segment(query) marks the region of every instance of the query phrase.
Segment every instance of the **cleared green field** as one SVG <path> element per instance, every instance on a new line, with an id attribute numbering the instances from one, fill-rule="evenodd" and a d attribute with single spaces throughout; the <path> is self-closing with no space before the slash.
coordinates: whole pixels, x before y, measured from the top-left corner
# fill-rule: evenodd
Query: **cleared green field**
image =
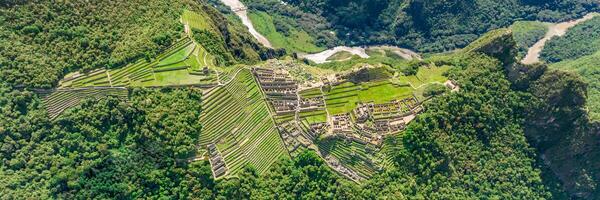
<path id="1" fill-rule="evenodd" d="M 291 52 L 306 52 L 310 53 L 323 51 L 325 48 L 316 46 L 313 38 L 307 33 L 303 31 L 299 31 L 291 27 L 287 36 L 281 33 L 276 30 L 272 16 L 265 12 L 257 11 L 259 12 L 250 12 L 248 15 L 253 24 L 257 31 L 264 35 L 275 48 L 284 48 Z M 284 18 L 284 16 L 276 16 L 280 17 Z"/>
<path id="2" fill-rule="evenodd" d="M 356 107 L 358 102 L 368 102 L 383 103 L 395 100 L 409 97 L 413 95 L 413 89 L 410 87 L 397 85 L 386 80 L 387 81 L 380 81 L 376 82 L 364 83 L 357 85 L 353 83 L 349 82 L 333 87 L 330 91 L 326 93 L 326 99 L 327 109 L 331 115 L 351 112 Z"/>
<path id="3" fill-rule="evenodd" d="M 241 70 L 231 82 L 223 87 L 217 89 L 204 99 L 204 112 L 200 119 L 203 126 L 203 130 L 199 142 L 199 146 L 204 147 L 208 144 L 215 142 L 222 153 L 224 157 L 226 164 L 230 170 L 230 175 L 234 175 L 242 169 L 246 164 L 250 164 L 256 167 L 261 173 L 266 171 L 275 162 L 280 158 L 289 156 L 281 138 L 271 117 L 266 103 L 263 99 L 263 95 L 260 91 L 252 75 L 248 69 L 239 69 Z"/>
<path id="4" fill-rule="evenodd" d="M 443 74 L 451 68 L 450 66 L 443 66 L 439 67 L 431 66 L 429 67 L 421 67 L 416 75 L 410 76 L 400 76 L 398 80 L 402 83 L 407 83 L 416 88 L 432 83 L 444 83 L 447 79 Z"/>
<path id="5" fill-rule="evenodd" d="M 324 95 L 323 94 L 320 88 L 311 88 L 313 89 L 304 90 L 299 92 L 299 95 L 304 98 L 311 98 Z"/>
<path id="6" fill-rule="evenodd" d="M 302 112 L 299 114 L 301 119 L 306 120 L 309 124 L 326 122 L 327 120 L 327 112 L 324 110 L 315 110 L 317 111 L 303 112 Z"/>
<path id="7" fill-rule="evenodd" d="M 367 149 L 375 150 L 362 144 L 354 142 L 349 142 L 335 138 L 327 138 L 320 141 L 317 144 L 323 156 L 331 155 L 338 159 L 344 166 L 354 171 L 364 178 L 368 178 L 377 172 L 377 168 L 373 162 L 373 152 L 369 152 Z"/>

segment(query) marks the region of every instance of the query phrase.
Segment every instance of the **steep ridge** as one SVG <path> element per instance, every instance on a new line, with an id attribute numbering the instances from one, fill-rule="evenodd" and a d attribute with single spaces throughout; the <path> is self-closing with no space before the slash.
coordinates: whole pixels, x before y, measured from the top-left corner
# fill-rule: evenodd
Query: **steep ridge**
<path id="1" fill-rule="evenodd" d="M 503 62 L 507 76 L 510 81 L 514 90 L 526 92 L 533 96 L 533 105 L 527 108 L 527 115 L 524 125 L 525 135 L 532 146 L 536 148 L 540 162 L 541 168 L 545 170 L 547 184 L 551 187 L 556 184 L 561 185 L 558 190 L 564 190 L 570 196 L 574 198 L 595 199 L 600 192 L 596 186 L 600 181 L 600 146 L 597 141 L 600 141 L 600 124 L 596 122 L 591 122 L 585 109 L 586 94 L 587 86 L 579 76 L 573 73 L 550 69 L 544 64 L 528 65 L 516 62 L 517 48 L 509 30 L 500 29 L 489 33 L 466 48 L 465 52 L 483 53 L 496 58 Z M 559 182 L 551 181 L 555 179 Z M 560 191 L 556 194 L 561 195 Z"/>

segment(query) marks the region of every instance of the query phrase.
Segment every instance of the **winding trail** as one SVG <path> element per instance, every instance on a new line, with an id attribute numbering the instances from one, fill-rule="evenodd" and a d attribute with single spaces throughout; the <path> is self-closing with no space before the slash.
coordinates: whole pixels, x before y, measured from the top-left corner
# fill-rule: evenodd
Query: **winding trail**
<path id="1" fill-rule="evenodd" d="M 247 9 L 243 3 L 242 3 L 238 0 L 221 0 L 222 3 L 226 5 L 240 18 L 242 22 L 249 30 L 253 37 L 257 39 L 263 46 L 270 48 L 272 48 L 272 46 L 268 40 L 267 38 L 262 35 L 257 31 L 255 29 L 247 14 Z"/>
<path id="2" fill-rule="evenodd" d="M 536 43 L 531 47 L 529 49 L 527 54 L 521 62 L 524 64 L 532 64 L 540 62 L 540 54 L 544 47 L 547 41 L 551 40 L 554 36 L 561 36 L 565 35 L 568 30 L 578 24 L 589 20 L 596 16 L 600 16 L 600 13 L 591 13 L 578 20 L 573 20 L 556 24 L 551 24 L 548 31 L 545 36 Z"/>

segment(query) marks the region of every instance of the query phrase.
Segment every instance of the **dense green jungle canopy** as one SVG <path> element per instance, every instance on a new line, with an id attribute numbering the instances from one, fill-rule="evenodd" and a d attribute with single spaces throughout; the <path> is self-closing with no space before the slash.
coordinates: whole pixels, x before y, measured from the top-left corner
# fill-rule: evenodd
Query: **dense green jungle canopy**
<path id="1" fill-rule="evenodd" d="M 335 44 L 336 39 L 350 45 L 375 44 L 393 44 L 424 52 L 437 52 L 451 50 L 464 47 L 484 33 L 490 30 L 508 26 L 518 20 L 538 20 L 552 22 L 576 18 L 589 11 L 598 9 L 598 2 L 586 0 L 510 0 L 502 1 L 480 0 L 337 0 L 285 0 L 293 6 L 282 6 L 279 1 L 269 0 L 246 0 L 251 8 L 277 13 L 294 18 L 300 21 L 300 27 L 315 35 L 319 35 L 319 44 Z M 337 34 L 333 37 L 324 30 L 333 29 Z M 321 30 L 311 30 L 316 28 Z"/>

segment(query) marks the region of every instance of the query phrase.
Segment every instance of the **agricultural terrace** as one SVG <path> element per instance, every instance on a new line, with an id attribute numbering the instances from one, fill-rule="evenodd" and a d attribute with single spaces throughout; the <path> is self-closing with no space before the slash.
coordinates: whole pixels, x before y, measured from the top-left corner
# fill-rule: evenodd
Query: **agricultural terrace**
<path id="1" fill-rule="evenodd" d="M 79 88 L 77 89 L 63 89 L 47 91 L 39 92 L 40 94 L 44 96 L 43 101 L 46 106 L 50 119 L 54 119 L 60 115 L 64 111 L 69 108 L 73 107 L 79 104 L 82 100 L 92 98 L 97 99 L 104 98 L 109 96 L 113 96 L 124 100 L 128 100 L 128 90 L 125 88 Z"/>
<path id="2" fill-rule="evenodd" d="M 426 67 L 421 67 L 418 71 L 416 75 L 406 76 L 400 76 L 399 79 L 400 83 L 408 84 L 415 88 L 420 88 L 428 84 L 437 83 L 442 84 L 448 79 L 443 75 L 452 67 L 448 66 L 443 66 L 439 67 L 435 66 L 428 66 Z"/>
<path id="3" fill-rule="evenodd" d="M 209 84 L 215 82 L 216 77 L 212 72 L 204 70 L 204 67 L 212 66 L 212 60 L 202 47 L 186 37 L 181 39 L 163 53 L 158 56 L 151 61 L 142 58 L 121 68 L 105 70 L 99 70 L 83 75 L 74 74 L 65 78 L 61 84 L 62 87 L 74 88 L 81 87 L 100 87 L 98 86 L 111 87 L 142 86 L 160 86 L 177 85 L 200 84 Z"/>
<path id="4" fill-rule="evenodd" d="M 315 110 L 303 111 L 299 113 L 299 117 L 301 120 L 303 124 L 309 124 L 322 123 L 327 122 L 327 113 L 326 109 L 321 109 L 323 110 Z M 302 98 L 313 98 L 322 97 L 324 96 L 321 90 L 321 88 L 313 88 L 308 90 L 300 91 L 298 95 Z"/>
<path id="5" fill-rule="evenodd" d="M 325 92 L 327 110 L 331 116 L 333 115 L 351 112 L 360 102 L 364 102 L 385 103 L 394 100 L 402 99 L 410 97 L 413 95 L 413 88 L 407 85 L 402 85 L 386 80 L 381 81 L 369 82 L 356 84 L 351 82 L 346 82 L 336 86 L 333 86 L 330 91 Z"/>
<path id="6" fill-rule="evenodd" d="M 210 21 L 208 16 L 205 16 L 205 12 L 200 14 L 192 11 L 186 10 L 184 10 L 184 11 L 181 18 L 183 24 L 185 24 L 191 27 L 191 28 L 205 30 L 214 30 L 215 28 L 212 23 L 209 23 Z"/>
<path id="7" fill-rule="evenodd" d="M 334 137 L 329 137 L 319 141 L 317 144 L 322 155 L 326 157 L 330 155 L 338 159 L 340 163 L 345 167 L 357 173 L 360 177 L 364 178 L 368 178 L 372 176 L 377 170 L 377 168 L 373 162 L 373 159 L 376 149 L 367 145 L 361 144 L 353 141 L 349 141 L 342 139 Z"/>
<path id="8" fill-rule="evenodd" d="M 244 165 L 250 164 L 256 167 L 259 172 L 265 172 L 271 165 L 282 157 L 288 157 L 287 151 L 280 137 L 259 87 L 251 73 L 248 69 L 239 69 L 239 71 L 233 80 L 227 84 L 212 91 L 205 97 L 203 105 L 204 110 L 200 120 L 203 125 L 203 129 L 199 146 L 205 147 L 207 144 L 216 143 L 217 148 L 222 155 L 229 170 L 229 175 L 234 175 L 241 170 Z"/>
<path id="9" fill-rule="evenodd" d="M 180 39 L 162 53 L 152 59 L 141 58 L 131 63 L 119 68 L 104 70 L 97 70 L 85 74 L 75 73 L 66 76 L 61 83 L 61 87 L 71 88 L 86 87 L 116 87 L 139 86 L 159 86 L 182 85 L 207 85 L 217 83 L 217 74 L 213 56 L 208 53 L 205 48 L 186 36 Z M 208 24 L 204 17 L 193 12 L 185 10 L 181 18 L 181 22 L 197 29 L 212 29 L 213 27 Z"/>
<path id="10" fill-rule="evenodd" d="M 416 75 L 406 76 L 400 76 L 397 80 L 393 80 L 399 84 L 407 84 L 411 86 L 415 91 L 415 96 L 419 99 L 423 99 L 423 92 L 428 85 L 433 84 L 442 84 L 449 79 L 445 77 L 445 73 L 452 67 L 450 66 L 443 66 L 439 67 L 435 66 L 429 66 L 420 68 Z"/>
<path id="11" fill-rule="evenodd" d="M 383 141 L 383 144 L 380 150 L 375 154 L 374 161 L 377 165 L 382 167 L 384 168 L 388 168 L 393 166 L 394 158 L 393 156 L 403 152 L 404 151 L 405 151 L 402 139 L 404 135 L 403 136 L 404 132 L 399 133 L 401 134 L 392 135 L 385 137 Z"/>

